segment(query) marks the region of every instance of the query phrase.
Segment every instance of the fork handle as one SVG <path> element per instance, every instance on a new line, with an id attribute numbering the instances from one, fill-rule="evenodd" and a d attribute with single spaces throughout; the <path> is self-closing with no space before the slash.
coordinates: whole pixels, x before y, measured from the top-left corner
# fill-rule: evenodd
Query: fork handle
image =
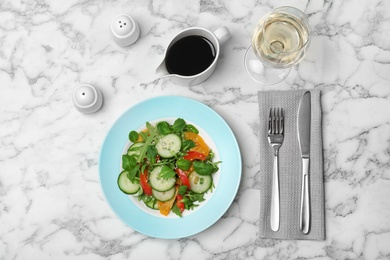
<path id="1" fill-rule="evenodd" d="M 271 228 L 274 232 L 279 230 L 279 210 L 280 212 L 279 203 L 279 179 L 278 158 L 278 153 L 276 152 L 274 156 L 273 178 L 272 185 L 271 209 L 271 218 L 270 220 L 271 224 Z"/>
<path id="2" fill-rule="evenodd" d="M 300 220 L 300 227 L 301 231 L 305 234 L 308 234 L 310 229 L 310 204 L 309 183 L 309 158 L 302 158 L 302 184 L 301 199 Z"/>

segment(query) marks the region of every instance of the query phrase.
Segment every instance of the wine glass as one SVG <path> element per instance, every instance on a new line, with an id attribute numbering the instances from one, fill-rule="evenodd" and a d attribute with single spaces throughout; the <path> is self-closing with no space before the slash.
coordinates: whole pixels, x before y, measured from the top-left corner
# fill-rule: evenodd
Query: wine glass
<path id="1" fill-rule="evenodd" d="M 310 44 L 310 25 L 307 16 L 301 11 L 293 7 L 287 6 L 283 6 L 274 10 L 260 19 L 254 31 L 252 39 L 252 44 L 245 53 L 245 67 L 250 76 L 256 81 L 262 84 L 272 85 L 283 81 L 291 71 L 291 67 L 301 61 L 307 51 Z"/>

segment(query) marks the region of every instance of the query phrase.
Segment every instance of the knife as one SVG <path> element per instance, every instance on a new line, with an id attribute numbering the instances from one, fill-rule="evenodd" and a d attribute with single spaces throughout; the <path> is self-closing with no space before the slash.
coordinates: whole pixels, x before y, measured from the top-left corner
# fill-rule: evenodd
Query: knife
<path id="1" fill-rule="evenodd" d="M 306 91 L 303 96 L 299 106 L 298 113 L 298 139 L 301 153 L 302 163 L 302 187 L 301 194 L 300 217 L 300 229 L 304 234 L 308 234 L 310 229 L 310 205 L 309 182 L 310 156 L 310 146 L 311 112 L 311 95 L 310 91 Z"/>

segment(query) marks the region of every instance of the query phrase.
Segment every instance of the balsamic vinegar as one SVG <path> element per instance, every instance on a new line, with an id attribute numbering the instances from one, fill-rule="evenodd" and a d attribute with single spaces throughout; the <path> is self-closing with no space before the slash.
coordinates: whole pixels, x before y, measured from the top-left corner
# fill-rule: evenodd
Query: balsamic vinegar
<path id="1" fill-rule="evenodd" d="M 203 36 L 193 36 L 188 36 L 181 39 L 174 43 L 170 48 L 167 53 L 166 61 L 165 61 L 167 70 L 171 74 L 176 74 L 184 76 L 192 76 L 200 73 L 204 71 L 212 64 L 215 59 L 216 53 L 213 44 Z"/>

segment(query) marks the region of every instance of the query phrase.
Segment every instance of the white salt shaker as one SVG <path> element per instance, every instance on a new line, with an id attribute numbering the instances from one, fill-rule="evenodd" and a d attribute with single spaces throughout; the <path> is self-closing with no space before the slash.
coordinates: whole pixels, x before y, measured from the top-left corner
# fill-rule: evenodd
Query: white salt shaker
<path id="1" fill-rule="evenodd" d="M 101 91 L 97 88 L 91 85 L 87 84 L 81 84 L 74 89 L 73 94 L 73 103 L 75 107 L 79 112 L 87 114 L 96 112 L 97 111 L 101 108 L 103 101 L 103 97 Z"/>
<path id="2" fill-rule="evenodd" d="M 124 47 L 132 44 L 138 39 L 140 34 L 140 30 L 138 24 L 130 15 L 126 14 L 121 14 L 114 18 L 111 23 L 110 29 L 112 38 L 119 46 Z"/>

